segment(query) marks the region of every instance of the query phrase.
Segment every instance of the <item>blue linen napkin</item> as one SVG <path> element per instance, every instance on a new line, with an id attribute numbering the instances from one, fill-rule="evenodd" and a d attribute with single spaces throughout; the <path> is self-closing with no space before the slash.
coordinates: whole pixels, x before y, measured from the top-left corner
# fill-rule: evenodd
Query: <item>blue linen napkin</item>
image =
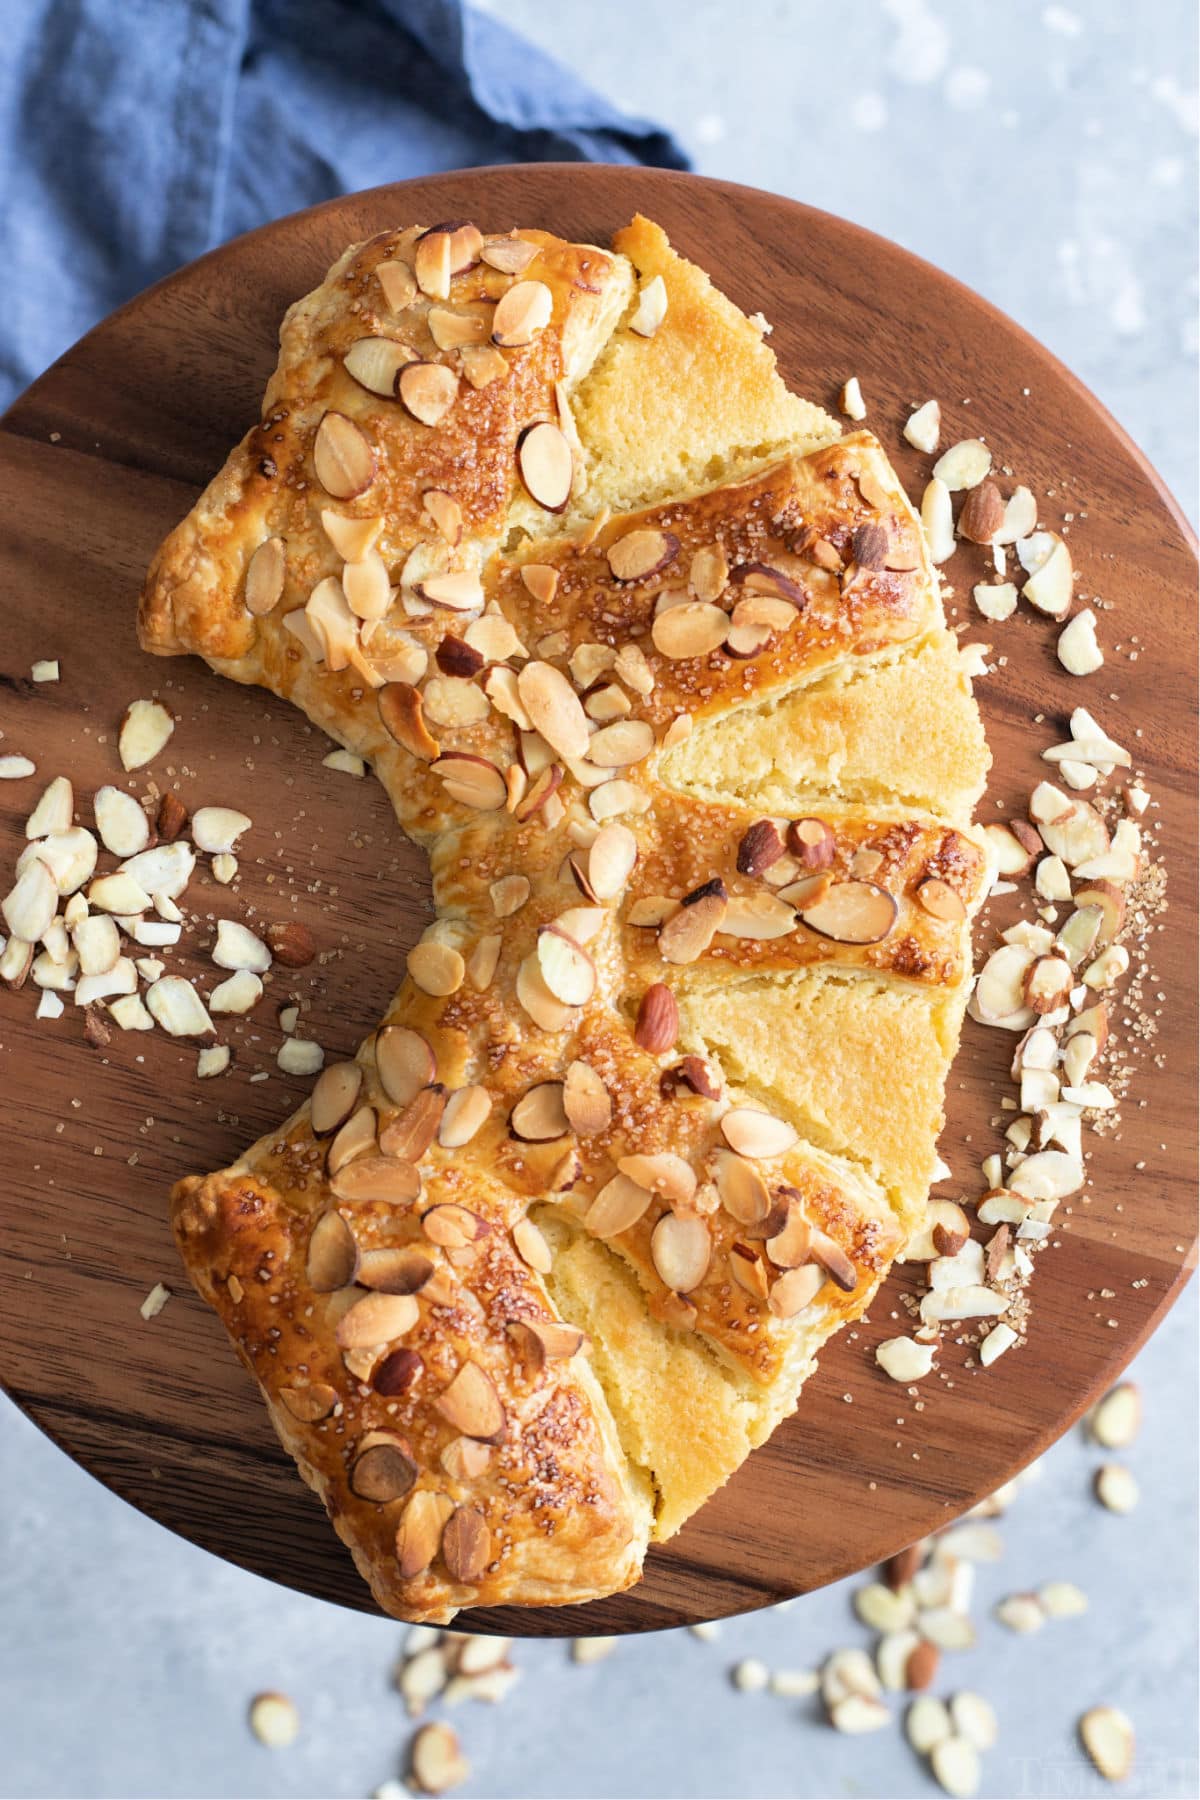
<path id="1" fill-rule="evenodd" d="M 94 322 L 149 283 L 225 239 L 275 217 L 342 193 L 448 168 L 512 161 L 587 160 L 689 166 L 672 136 L 645 120 L 629 118 L 497 20 L 456 0 L 3 0 L 0 51 L 0 235 L 10 276 L 0 317 L 0 404 L 4 404 Z"/>

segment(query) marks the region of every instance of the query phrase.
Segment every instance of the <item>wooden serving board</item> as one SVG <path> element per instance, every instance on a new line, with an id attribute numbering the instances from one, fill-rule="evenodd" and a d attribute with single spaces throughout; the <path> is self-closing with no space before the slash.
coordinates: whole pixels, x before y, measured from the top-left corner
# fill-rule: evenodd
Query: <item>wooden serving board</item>
<path id="1" fill-rule="evenodd" d="M 634 1591 L 578 1609 L 476 1614 L 472 1627 L 545 1635 L 656 1629 L 761 1606 L 862 1568 L 948 1521 L 1045 1449 L 1115 1377 L 1177 1294 L 1194 1257 L 1195 566 L 1189 532 L 1161 483 L 1100 405 L 1031 338 L 957 283 L 865 231 L 774 196 L 691 177 L 615 167 L 531 166 L 471 171 L 382 188 L 297 215 L 229 244 L 144 294 L 88 335 L 23 396 L 4 421 L 0 749 L 32 755 L 39 777 L 0 785 L 0 870 L 12 869 L 32 800 L 52 773 L 71 774 L 81 797 L 121 777 L 114 730 L 128 701 L 159 692 L 180 719 L 167 752 L 128 786 L 175 785 L 187 805 L 236 803 L 254 818 L 233 899 L 198 868 L 187 901 L 201 912 L 305 920 L 324 958 L 296 979 L 277 969 L 255 1017 L 228 1034 L 238 1060 L 219 1081 L 197 1081 L 195 1050 L 152 1034 L 117 1034 L 106 1052 L 85 1045 L 78 1016 L 35 1022 L 35 991 L 0 992 L 0 1090 L 7 1133 L 0 1199 L 0 1373 L 11 1396 L 71 1455 L 134 1505 L 220 1555 L 311 1594 L 366 1608 L 368 1592 L 274 1438 L 252 1384 L 179 1269 L 167 1223 L 166 1192 L 181 1174 L 222 1166 L 292 1109 L 304 1086 L 276 1072 L 277 1004 L 301 995 L 307 1029 L 334 1055 L 348 1055 L 384 1008 L 429 908 L 423 858 L 401 840 L 379 786 L 323 768 L 323 739 L 284 703 L 217 679 L 196 661 L 158 662 L 140 654 L 133 631 L 138 584 L 155 548 L 257 413 L 282 314 L 347 244 L 385 226 L 468 216 L 491 231 L 526 223 L 601 242 L 640 208 L 747 310 L 764 309 L 788 383 L 830 407 L 847 375 L 859 376 L 873 427 L 917 494 L 929 465 L 899 441 L 911 405 L 936 395 L 944 407 L 943 445 L 976 431 L 1043 501 L 1044 524 L 1075 514 L 1070 538 L 1082 591 L 1102 596 L 1104 644 L 1139 642 L 1136 662 L 1113 652 L 1099 676 L 1072 682 L 1053 659 L 1054 626 L 1022 609 L 1002 627 L 973 618 L 968 589 L 983 565 L 956 558 L 959 616 L 1006 660 L 977 687 L 996 764 L 984 818 L 1019 812 L 1074 704 L 1085 703 L 1142 761 L 1172 882 L 1153 957 L 1162 1010 L 1119 1136 L 1092 1140 L 1090 1194 L 1069 1207 L 1034 1278 L 1031 1341 L 985 1373 L 950 1346 L 922 1390 L 922 1411 L 874 1366 L 873 1345 L 895 1331 L 900 1294 L 920 1281 L 898 1270 L 863 1324 L 832 1343 L 797 1412 L 668 1547 L 653 1552 Z M 944 1153 L 964 1192 L 975 1194 L 1012 1039 L 969 1024 L 950 1083 Z M 145 1324 L 138 1303 L 159 1279 L 175 1291 L 164 1313 Z M 34 659 L 61 659 L 58 685 L 32 685 Z M 205 952 L 193 949 L 176 966 L 211 975 Z M 903 1105 L 903 1070 L 881 1104 Z"/>

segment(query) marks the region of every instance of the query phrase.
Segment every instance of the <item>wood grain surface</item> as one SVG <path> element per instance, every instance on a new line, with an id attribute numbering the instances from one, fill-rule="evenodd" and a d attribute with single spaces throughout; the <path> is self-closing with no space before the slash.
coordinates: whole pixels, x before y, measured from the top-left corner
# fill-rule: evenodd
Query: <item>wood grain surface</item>
<path id="1" fill-rule="evenodd" d="M 1042 1451 L 1118 1373 L 1177 1293 L 1194 1257 L 1195 566 L 1188 531 L 1160 482 L 1098 403 L 1035 342 L 967 290 L 883 240 L 787 200 L 696 178 L 624 168 L 534 166 L 463 172 L 375 190 L 297 215 L 228 245 L 139 297 L 73 348 L 12 408 L 0 432 L 4 501 L 0 748 L 34 757 L 37 779 L 0 784 L 0 870 L 12 869 L 31 802 L 52 773 L 69 773 L 82 797 L 120 776 L 114 729 L 126 703 L 157 691 L 180 719 L 167 752 L 128 786 L 175 785 L 186 804 L 236 803 L 254 818 L 235 889 L 221 891 L 199 867 L 187 900 L 202 915 L 304 919 L 323 957 L 297 980 L 277 968 L 255 1016 L 229 1033 L 236 1065 L 219 1081 L 197 1081 L 195 1050 L 152 1034 L 118 1034 L 104 1052 L 86 1046 L 77 1014 L 35 1022 L 35 990 L 0 991 L 0 1085 L 6 1129 L 0 1204 L 0 1374 L 10 1394 L 67 1452 L 137 1507 L 209 1549 L 273 1579 L 355 1607 L 371 1603 L 317 1503 L 299 1483 L 216 1319 L 186 1287 L 167 1226 L 166 1192 L 180 1174 L 222 1166 L 292 1109 L 304 1087 L 276 1071 L 277 1007 L 294 992 L 329 1055 L 349 1055 L 383 1009 L 429 908 L 423 858 L 401 840 L 379 786 L 322 768 L 326 742 L 282 702 L 219 680 L 196 661 L 154 662 L 134 642 L 135 599 L 149 556 L 257 413 L 284 307 L 315 284 L 345 244 L 386 226 L 468 216 L 490 231 L 526 223 L 601 242 L 641 208 L 748 311 L 763 309 L 788 383 L 831 407 L 845 377 L 859 375 L 875 429 L 915 492 L 929 468 L 898 436 L 910 406 L 934 394 L 944 405 L 943 445 L 977 431 L 1041 498 L 1044 524 L 1074 514 L 1070 539 L 1082 591 L 1102 598 L 1101 640 L 1138 648 L 1075 682 L 1053 660 L 1054 627 L 1023 609 L 1003 626 L 968 625 L 1005 659 L 977 688 L 996 762 L 984 819 L 1020 809 L 1073 705 L 1086 703 L 1142 763 L 1172 879 L 1152 958 L 1162 1008 L 1118 1136 L 1092 1139 L 1090 1191 L 1064 1207 L 1033 1284 L 1030 1342 L 984 1373 L 951 1345 L 915 1404 L 874 1366 L 873 1345 L 895 1331 L 900 1295 L 921 1280 L 897 1270 L 864 1322 L 830 1346 L 796 1413 L 670 1545 L 652 1553 L 636 1590 L 577 1609 L 463 1615 L 473 1628 L 548 1635 L 654 1629 L 761 1606 L 862 1568 L 948 1521 Z M 968 1023 L 948 1093 L 945 1194 L 976 1193 L 1012 1040 Z M 983 552 L 952 564 L 959 618 L 969 622 Z M 159 1279 L 175 1291 L 162 1315 L 145 1324 L 138 1303 Z M 211 974 L 202 931 L 177 966 Z M 32 661 L 61 658 L 61 682 L 34 686 Z M 980 926 L 981 947 L 1006 919 L 996 904 Z M 904 1106 L 901 1069 L 883 1105 Z"/>

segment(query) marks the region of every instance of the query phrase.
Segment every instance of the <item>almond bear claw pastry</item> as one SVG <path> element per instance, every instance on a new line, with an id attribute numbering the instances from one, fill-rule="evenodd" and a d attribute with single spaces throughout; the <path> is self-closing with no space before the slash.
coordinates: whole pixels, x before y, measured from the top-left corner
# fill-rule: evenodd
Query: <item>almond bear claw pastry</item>
<path id="1" fill-rule="evenodd" d="M 670 1536 L 792 1409 L 822 1341 L 863 1310 L 923 1212 L 970 973 L 970 920 L 988 886 L 987 852 L 970 819 L 987 770 L 986 744 L 913 511 L 878 444 L 786 392 L 761 332 L 640 217 L 605 250 L 528 230 L 490 238 L 463 221 L 386 233 L 344 253 L 321 286 L 289 311 L 261 419 L 156 557 L 140 607 L 140 640 L 157 654 L 198 652 L 219 672 L 289 697 L 323 730 L 372 762 L 404 829 L 429 851 L 437 918 L 408 956 L 407 979 L 354 1062 L 326 1068 L 303 1109 L 232 1168 L 178 1184 L 173 1217 L 185 1265 L 261 1386 L 276 1427 L 385 1611 L 442 1623 L 465 1605 L 575 1603 L 633 1584 L 649 1543 Z"/>

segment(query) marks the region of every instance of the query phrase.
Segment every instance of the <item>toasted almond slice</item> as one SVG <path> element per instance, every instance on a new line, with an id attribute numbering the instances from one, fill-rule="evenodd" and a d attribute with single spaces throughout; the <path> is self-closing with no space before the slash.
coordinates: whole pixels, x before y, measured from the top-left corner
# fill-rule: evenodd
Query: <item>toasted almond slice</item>
<path id="1" fill-rule="evenodd" d="M 392 592 L 387 568 L 381 557 L 372 551 L 360 559 L 346 562 L 342 571 L 342 588 L 349 608 L 356 618 L 369 621 L 383 618 L 389 610 L 392 602 Z"/>
<path id="2" fill-rule="evenodd" d="M 408 952 L 407 967 L 410 977 L 421 991 L 434 997 L 445 997 L 457 991 L 465 977 L 465 963 L 461 954 L 451 946 L 435 938 L 426 938 L 416 945 Z"/>
<path id="3" fill-rule="evenodd" d="M 326 1165 L 329 1176 L 334 1177 L 352 1160 L 366 1151 L 375 1149 L 376 1114 L 371 1106 L 361 1106 L 351 1116 L 331 1140 L 326 1157 Z"/>
<path id="4" fill-rule="evenodd" d="M 390 1204 L 401 1204 L 417 1198 L 420 1190 L 420 1177 L 414 1165 L 389 1156 L 362 1154 L 343 1164 L 331 1178 L 331 1189 L 338 1198 L 359 1202 L 378 1201 Z"/>
<path id="5" fill-rule="evenodd" d="M 752 1161 L 772 1159 L 784 1154 L 797 1142 L 797 1135 L 792 1126 L 757 1107 L 741 1106 L 729 1109 L 721 1118 L 720 1126 L 723 1137 L 732 1150 Z"/>
<path id="6" fill-rule="evenodd" d="M 949 923 L 960 923 L 966 918 L 966 907 L 959 893 L 945 881 L 937 878 L 928 878 L 917 888 L 916 897 L 923 910 L 938 920 Z"/>
<path id="7" fill-rule="evenodd" d="M 729 577 L 729 562 L 724 548 L 719 542 L 701 548 L 694 553 L 690 566 L 689 579 L 692 590 L 699 601 L 710 602 L 717 601 L 727 588 Z"/>
<path id="8" fill-rule="evenodd" d="M 376 1070 L 386 1095 L 396 1107 L 407 1108 L 420 1090 L 436 1081 L 437 1070 L 434 1053 L 427 1040 L 418 1032 L 406 1026 L 385 1026 L 378 1034 L 375 1041 Z"/>
<path id="9" fill-rule="evenodd" d="M 452 369 L 443 364 L 421 361 L 411 361 L 401 369 L 397 378 L 396 389 L 399 398 L 409 413 L 420 422 L 431 427 L 436 426 L 454 406 L 460 382 Z"/>
<path id="10" fill-rule="evenodd" d="M 421 581 L 419 590 L 422 597 L 437 606 L 460 612 L 477 611 L 483 604 L 485 599 L 478 571 L 470 569 L 428 575 Z"/>
<path id="11" fill-rule="evenodd" d="M 368 1349 L 390 1343 L 410 1332 L 417 1323 L 420 1315 L 417 1300 L 410 1295 L 372 1292 L 355 1302 L 342 1316 L 336 1328 L 336 1341 L 341 1349 Z"/>
<path id="12" fill-rule="evenodd" d="M 322 526 L 334 549 L 347 562 L 361 561 L 373 550 L 383 522 L 379 516 L 351 517 L 326 509 L 321 514 Z"/>
<path id="13" fill-rule="evenodd" d="M 454 1378 L 434 1402 L 436 1409 L 458 1430 L 468 1437 L 483 1441 L 498 1441 L 504 1434 L 506 1423 L 505 1412 L 492 1379 L 477 1363 L 469 1359 L 462 1363 Z"/>
<path id="14" fill-rule="evenodd" d="M 814 1230 L 811 1241 L 812 1255 L 838 1287 L 847 1292 L 853 1292 L 858 1284 L 858 1271 L 853 1261 L 835 1240 L 820 1232 Z"/>
<path id="15" fill-rule="evenodd" d="M 482 1513 L 477 1507 L 460 1506 L 447 1522 L 443 1532 L 442 1553 L 448 1572 L 454 1580 L 470 1583 L 478 1583 L 492 1558 L 492 1539 Z M 443 1763 L 443 1778 L 457 1779 L 460 1771 L 452 1765 L 448 1770 Z"/>
<path id="16" fill-rule="evenodd" d="M 310 1287 L 317 1293 L 332 1292 L 347 1286 L 354 1281 L 358 1269 L 359 1255 L 353 1234 L 346 1220 L 334 1209 L 319 1216 L 310 1234 L 306 1258 L 306 1278 Z"/>
<path id="17" fill-rule="evenodd" d="M 213 1033 L 215 1028 L 199 996 L 190 981 L 178 976 L 163 976 L 146 989 L 145 1004 L 157 1023 L 173 1037 L 198 1037 Z"/>
<path id="18" fill-rule="evenodd" d="M 416 1483 L 418 1471 L 407 1442 L 397 1434 L 385 1431 L 375 1431 L 367 1434 L 360 1440 L 350 1469 L 349 1482 L 351 1489 L 358 1497 L 377 1504 L 386 1505 L 404 1497 Z"/>
<path id="19" fill-rule="evenodd" d="M 550 322 L 553 314 L 553 298 L 551 290 L 545 283 L 535 280 L 516 281 L 497 303 L 492 323 L 492 339 L 494 344 L 506 348 L 522 347 L 531 343 Z"/>
<path id="20" fill-rule="evenodd" d="M 671 660 L 681 660 L 709 655 L 721 646 L 729 629 L 730 620 L 723 609 L 712 603 L 696 601 L 683 603 L 658 614 L 653 622 L 651 636 L 656 649 Z"/>
<path id="21" fill-rule="evenodd" d="M 586 753 L 588 762 L 599 769 L 617 769 L 627 767 L 642 761 L 654 749 L 654 732 L 647 721 L 630 718 L 623 718 L 598 730 L 590 739 Z"/>
<path id="22" fill-rule="evenodd" d="M 539 1142 L 553 1141 L 566 1135 L 571 1128 L 564 1106 L 564 1083 L 555 1080 L 538 1083 L 531 1087 L 512 1108 L 509 1123 L 512 1134 L 522 1141 Z"/>
<path id="23" fill-rule="evenodd" d="M 686 898 L 679 911 L 666 920 L 658 933 L 658 952 L 663 961 L 676 965 L 688 964 L 698 959 L 710 946 L 715 935 L 722 927 L 728 907 L 728 901 L 722 883 L 716 882 Z"/>
<path id="24" fill-rule="evenodd" d="M 503 773 L 486 758 L 459 752 L 446 752 L 437 757 L 432 766 L 443 779 L 446 794 L 453 800 L 477 810 L 489 811 L 503 809 L 507 799 L 507 787 Z"/>
<path id="25" fill-rule="evenodd" d="M 566 933 L 551 924 L 540 929 L 537 941 L 537 962 L 543 980 L 551 995 L 564 1006 L 574 1007 L 586 1004 L 596 989 L 596 971 L 594 963 L 586 951 Z"/>
<path id="26" fill-rule="evenodd" d="M 572 1007 L 563 1003 L 551 992 L 542 975 L 538 957 L 536 953 L 525 958 L 519 966 L 516 984 L 516 998 L 534 1023 L 547 1032 L 556 1032 L 569 1028 L 577 1015 Z"/>
<path id="27" fill-rule="evenodd" d="M 587 881 L 594 898 L 603 901 L 615 899 L 625 888 L 637 860 L 638 851 L 637 838 L 628 827 L 618 823 L 610 823 L 603 826 L 594 839 L 587 855 Z"/>
<path id="28" fill-rule="evenodd" d="M 377 702 L 381 721 L 391 737 L 419 760 L 431 762 L 439 755 L 440 745 L 428 730 L 425 721 L 422 694 L 409 682 L 391 682 L 378 691 Z"/>
<path id="29" fill-rule="evenodd" d="M 786 1199 L 784 1220 L 779 1230 L 765 1240 L 765 1250 L 770 1261 L 776 1268 L 796 1268 L 810 1260 L 811 1229 L 803 1213 L 798 1197 L 791 1197 L 786 1189 L 782 1193 L 790 1196 Z"/>
<path id="30" fill-rule="evenodd" d="M 375 479 L 376 465 L 374 448 L 360 427 L 344 413 L 331 409 L 323 415 L 316 432 L 313 447 L 314 470 L 319 484 L 335 499 L 349 500 L 366 491 Z"/>
<path id="31" fill-rule="evenodd" d="M 724 1150 L 717 1153 L 715 1168 L 715 1180 L 721 1203 L 736 1221 L 745 1226 L 752 1226 L 764 1220 L 770 1211 L 770 1196 L 765 1183 L 754 1165 L 732 1151 Z"/>
<path id="32" fill-rule="evenodd" d="M 362 1083 L 362 1069 L 355 1062 L 343 1062 L 326 1066 L 315 1085 L 310 1100 L 310 1124 L 315 1136 L 325 1136 L 337 1131 L 350 1115 L 357 1103 Z"/>
<path id="33" fill-rule="evenodd" d="M 580 702 L 568 679 L 550 663 L 535 660 L 524 666 L 517 679 L 518 694 L 534 728 L 561 755 L 572 760 L 582 759 L 588 751 L 590 740 L 587 719 Z"/>
<path id="34" fill-rule="evenodd" d="M 521 275 L 540 254 L 539 246 L 514 234 L 504 237 L 490 239 L 483 244 L 480 255 L 482 261 L 502 273 L 512 275 Z"/>
<path id="35" fill-rule="evenodd" d="M 497 380 L 506 378 L 508 374 L 508 364 L 501 351 L 491 344 L 465 346 L 458 352 L 464 375 L 472 388 L 478 391 L 489 386 Z"/>
<path id="36" fill-rule="evenodd" d="M 423 1572 L 437 1553 L 444 1525 L 455 1508 L 449 1497 L 420 1488 L 410 1498 L 397 1531 L 396 1550 L 399 1571 L 402 1579 L 411 1579 Z M 431 1759 L 422 1762 L 421 1782 L 426 1792 L 443 1792 L 446 1787 L 427 1784 L 440 1779 L 438 1772 L 446 1763 Z M 448 1727 L 426 1726 L 417 1735 L 414 1745 L 419 1741 L 428 1743 L 427 1733 L 436 1732 L 444 1741 L 451 1740 L 456 1751 L 458 1742 Z M 450 1785 L 465 1778 L 466 1766 L 462 1764 L 463 1773 L 456 1775 Z"/>
<path id="37" fill-rule="evenodd" d="M 708 1270 L 712 1251 L 711 1233 L 704 1219 L 696 1214 L 675 1214 L 668 1212 L 657 1223 L 651 1237 L 650 1250 L 655 1269 L 666 1286 L 674 1292 L 688 1294 L 699 1286 Z"/>
<path id="38" fill-rule="evenodd" d="M 412 1295 L 421 1292 L 434 1276 L 434 1263 L 422 1251 L 410 1244 L 369 1250 L 361 1254 L 355 1278 L 358 1283 L 372 1291 L 393 1294 Z M 376 1391 L 388 1391 L 375 1380 Z M 409 1363 L 410 1380 L 415 1372 Z M 393 1381 L 398 1371 L 393 1371 Z"/>
<path id="39" fill-rule="evenodd" d="M 661 1151 L 653 1153 L 638 1153 L 619 1157 L 617 1165 L 619 1172 L 654 1193 L 661 1193 L 668 1201 L 685 1205 L 691 1202 L 696 1195 L 697 1179 L 694 1171 L 683 1157 L 673 1152 Z"/>
<path id="40" fill-rule="evenodd" d="M 492 1107 L 492 1098 L 485 1087 L 473 1085 L 456 1090 L 448 1098 L 438 1131 L 438 1141 L 444 1148 L 453 1149 L 461 1147 L 473 1139 L 486 1122 Z"/>
<path id="41" fill-rule="evenodd" d="M 769 892 L 747 895 L 735 895 L 730 898 L 721 927 L 722 934 L 745 940 L 774 940 L 793 932 L 797 923 L 794 907 Z"/>
<path id="42" fill-rule="evenodd" d="M 547 511 L 558 513 L 563 511 L 570 497 L 574 475 L 574 461 L 570 444 L 560 429 L 554 424 L 542 421 L 527 428 L 518 439 L 517 454 L 518 467 L 523 484 L 534 502 Z"/>
<path id="43" fill-rule="evenodd" d="M 397 377 L 404 366 L 415 360 L 416 353 L 406 344 L 390 337 L 372 336 L 355 340 L 346 352 L 343 361 L 346 372 L 361 386 L 373 394 L 391 399 L 395 397 Z"/>
<path id="44" fill-rule="evenodd" d="M 824 895 L 800 910 L 805 924 L 822 935 L 839 942 L 862 944 L 879 942 L 890 933 L 899 914 L 895 897 L 887 890 L 867 881 L 849 880 L 833 883 Z"/>
<path id="45" fill-rule="evenodd" d="M 434 1084 L 421 1090 L 403 1111 L 379 1132 L 379 1146 L 384 1155 L 416 1165 L 433 1143 L 446 1107 L 446 1091 L 441 1084 Z"/>
<path id="46" fill-rule="evenodd" d="M 374 272 L 384 295 L 385 302 L 390 309 L 397 312 L 405 310 L 416 298 L 418 290 L 416 279 L 412 269 L 402 261 L 390 259 L 377 264 Z"/>
<path id="47" fill-rule="evenodd" d="M 421 292 L 434 299 L 444 300 L 449 297 L 452 269 L 450 232 L 436 227 L 422 234 L 417 240 L 414 256 L 414 275 Z"/>
<path id="48" fill-rule="evenodd" d="M 593 1136 L 608 1129 L 611 1122 L 613 1109 L 611 1096 L 599 1074 L 585 1061 L 577 1059 L 568 1065 L 562 1091 L 562 1106 L 568 1126 L 580 1136 Z"/>
<path id="49" fill-rule="evenodd" d="M 173 733 L 175 721 L 168 709 L 158 700 L 136 700 L 126 710 L 121 720 L 118 733 L 118 750 L 123 768 L 128 771 L 144 766 L 160 753 Z"/>
<path id="50" fill-rule="evenodd" d="M 426 317 L 426 322 L 435 343 L 440 350 L 448 352 L 470 345 L 481 345 L 491 337 L 489 319 L 482 314 L 461 312 L 441 307 L 431 307 Z"/>
<path id="51" fill-rule="evenodd" d="M 559 571 L 550 565 L 530 563 L 524 565 L 520 571 L 522 582 L 533 598 L 543 605 L 549 605 L 556 593 L 559 581 Z"/>
<path id="52" fill-rule="evenodd" d="M 279 1397 L 291 1415 L 302 1423 L 309 1424 L 316 1423 L 329 1416 L 337 1402 L 337 1391 L 327 1383 L 304 1383 L 280 1388 Z"/>
<path id="53" fill-rule="evenodd" d="M 514 1244 L 523 1261 L 538 1273 L 548 1274 L 553 1266 L 553 1259 L 545 1237 L 532 1220 L 526 1218 L 521 1220 L 513 1227 L 512 1234 Z"/>
<path id="54" fill-rule="evenodd" d="M 625 1175 L 617 1174 L 599 1190 L 584 1216 L 584 1225 L 593 1235 L 605 1238 L 616 1236 L 631 1228 L 642 1218 L 652 1199 L 650 1191 Z"/>
<path id="55" fill-rule="evenodd" d="M 637 527 L 618 538 L 607 550 L 606 557 L 612 575 L 619 581 L 641 581 L 659 573 L 673 562 L 680 552 L 679 539 L 671 532 L 651 527 Z"/>

